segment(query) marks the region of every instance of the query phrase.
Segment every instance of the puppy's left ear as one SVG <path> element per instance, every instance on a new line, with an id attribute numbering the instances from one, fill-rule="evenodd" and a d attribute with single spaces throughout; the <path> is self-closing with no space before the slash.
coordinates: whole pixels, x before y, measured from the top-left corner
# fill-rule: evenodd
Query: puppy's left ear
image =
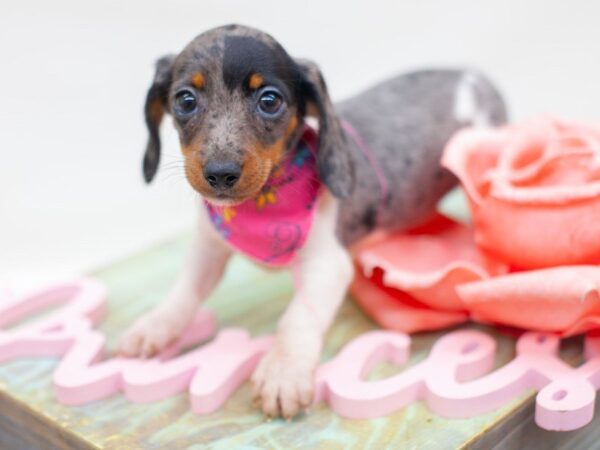
<path id="1" fill-rule="evenodd" d="M 296 59 L 301 79 L 300 93 L 305 102 L 305 114 L 317 118 L 319 123 L 319 146 L 317 154 L 317 161 L 320 177 L 334 195 L 339 198 L 346 198 L 350 196 L 354 187 L 354 164 L 346 140 L 345 136 L 334 110 L 333 104 L 329 96 L 326 85 L 320 70 L 316 64 L 309 60 Z"/>
<path id="2" fill-rule="evenodd" d="M 157 171 L 160 159 L 161 144 L 160 139 L 159 129 L 162 119 L 167 108 L 168 94 L 172 79 L 172 71 L 175 55 L 168 55 L 159 59 L 156 63 L 156 69 L 154 79 L 147 93 L 144 110 L 146 123 L 149 134 L 148 140 L 143 161 L 143 172 L 144 178 L 147 183 L 151 182 Z"/>

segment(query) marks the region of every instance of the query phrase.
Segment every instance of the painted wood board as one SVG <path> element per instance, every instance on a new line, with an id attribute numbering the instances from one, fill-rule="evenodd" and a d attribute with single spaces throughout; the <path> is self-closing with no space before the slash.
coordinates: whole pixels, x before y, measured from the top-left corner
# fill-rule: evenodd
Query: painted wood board
<path id="1" fill-rule="evenodd" d="M 137 405 L 129 403 L 120 395 L 81 407 L 62 406 L 55 401 L 50 378 L 57 360 L 47 359 L 24 359 L 0 366 L 0 449 L 23 448 L 176 449 L 230 448 L 291 449 L 379 449 L 389 448 L 438 450 L 470 447 L 487 441 L 487 449 L 529 418 L 521 412 L 531 404 L 532 394 L 527 394 L 497 410 L 471 419 L 449 420 L 431 414 L 421 402 L 411 405 L 387 417 L 371 420 L 349 420 L 340 418 L 322 404 L 290 423 L 278 419 L 267 424 L 258 410 L 251 405 L 249 382 L 234 394 L 219 412 L 200 417 L 190 411 L 187 395 L 183 394 L 157 403 Z M 109 348 L 113 348 L 119 336 L 133 320 L 165 297 L 181 265 L 189 237 L 184 235 L 92 274 L 109 287 L 109 314 L 98 328 L 109 337 Z M 239 326 L 249 329 L 253 335 L 271 334 L 292 293 L 291 279 L 286 272 L 266 272 L 237 257 L 229 267 L 223 282 L 205 306 L 216 312 L 222 326 Z M 352 338 L 377 327 L 349 299 L 344 305 L 327 337 L 323 359 L 328 359 Z M 411 365 L 422 360 L 442 332 L 417 334 L 413 338 Z M 514 356 L 514 339 L 486 327 L 469 325 L 493 333 L 498 343 L 497 366 L 506 363 Z M 580 342 L 573 341 L 562 350 L 567 359 L 577 360 Z M 396 373 L 398 369 L 384 364 L 374 370 L 370 377 L 378 378 Z M 523 417 L 517 425 L 510 420 L 519 414 Z M 521 432 L 528 433 L 535 424 Z"/>

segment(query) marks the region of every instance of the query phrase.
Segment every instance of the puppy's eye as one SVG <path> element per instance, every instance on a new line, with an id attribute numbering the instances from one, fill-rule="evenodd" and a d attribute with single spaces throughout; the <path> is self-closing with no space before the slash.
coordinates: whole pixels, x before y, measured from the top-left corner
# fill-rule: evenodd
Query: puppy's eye
<path id="1" fill-rule="evenodd" d="M 259 112 L 268 117 L 272 117 L 277 115 L 282 110 L 283 104 L 283 100 L 280 94 L 272 90 L 266 90 L 261 93 L 258 102 L 257 109 L 258 107 Z"/>
<path id="2" fill-rule="evenodd" d="M 195 112 L 198 106 L 196 97 L 193 92 L 188 90 L 184 90 L 177 93 L 175 98 L 174 107 L 176 113 L 182 115 L 189 115 Z"/>

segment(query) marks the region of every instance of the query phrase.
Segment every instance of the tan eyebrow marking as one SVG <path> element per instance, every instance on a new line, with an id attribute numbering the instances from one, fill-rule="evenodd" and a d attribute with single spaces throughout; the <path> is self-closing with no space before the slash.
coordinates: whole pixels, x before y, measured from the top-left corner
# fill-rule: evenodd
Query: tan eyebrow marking
<path id="1" fill-rule="evenodd" d="M 198 72 L 194 74 L 192 78 L 192 82 L 193 86 L 199 89 L 203 89 L 205 81 L 203 74 L 199 72 Z"/>
<path id="2" fill-rule="evenodd" d="M 251 89 L 257 89 L 263 84 L 264 80 L 264 79 L 261 74 L 255 73 L 250 76 L 248 84 Z"/>

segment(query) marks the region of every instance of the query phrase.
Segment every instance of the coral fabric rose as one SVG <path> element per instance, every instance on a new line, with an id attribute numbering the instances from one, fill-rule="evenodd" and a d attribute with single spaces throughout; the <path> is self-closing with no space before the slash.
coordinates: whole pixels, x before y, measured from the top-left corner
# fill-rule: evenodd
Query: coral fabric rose
<path id="1" fill-rule="evenodd" d="M 469 200 L 474 226 L 468 227 L 439 216 L 419 230 L 391 234 L 363 244 L 355 255 L 360 271 L 351 289 L 359 305 L 383 327 L 410 332 L 447 327 L 469 319 L 482 322 L 555 333 L 566 336 L 600 329 L 600 128 L 548 119 L 541 119 L 523 124 L 494 129 L 467 129 L 459 132 L 450 140 L 443 157 L 443 164 L 458 176 Z"/>
<path id="2" fill-rule="evenodd" d="M 459 132 L 450 140 L 441 162 L 460 179 L 470 201 L 476 243 L 502 261 L 522 269 L 542 268 L 568 264 L 600 264 L 600 127 L 568 123 L 549 119 L 540 119 L 523 124 L 488 130 L 467 129 Z"/>

